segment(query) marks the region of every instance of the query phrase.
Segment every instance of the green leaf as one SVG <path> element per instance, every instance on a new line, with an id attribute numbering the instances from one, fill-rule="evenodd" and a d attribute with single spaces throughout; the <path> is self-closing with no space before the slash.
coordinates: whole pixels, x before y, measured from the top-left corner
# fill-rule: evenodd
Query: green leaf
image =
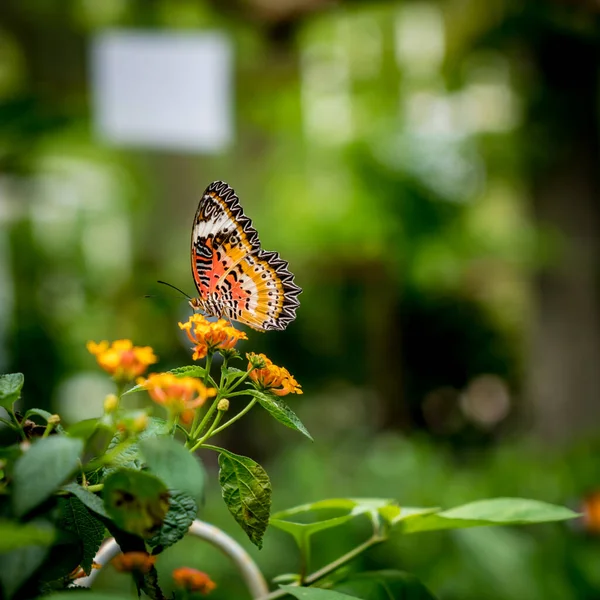
<path id="1" fill-rule="evenodd" d="M 32 576 L 40 567 L 48 555 L 50 548 L 33 545 L 25 547 L 19 548 L 11 552 L 0 555 L 0 581 L 4 592 L 3 599 L 8 600 L 13 597 L 22 585 L 30 580 Z"/>
<path id="2" fill-rule="evenodd" d="M 356 596 L 349 596 L 345 594 L 334 591 L 318 588 L 302 587 L 287 585 L 283 585 L 279 587 L 285 591 L 290 595 L 300 600 L 354 600 Z"/>
<path id="3" fill-rule="evenodd" d="M 34 442 L 29 449 L 16 461 L 13 476 L 14 485 L 13 500 L 14 513 L 18 516 L 24 515 L 44 501 L 69 478 L 78 466 L 78 460 L 83 448 L 83 441 L 60 435 L 56 435 Z"/>
<path id="4" fill-rule="evenodd" d="M 55 531 L 50 527 L 44 527 L 40 525 L 18 523 L 4 520 L 0 520 L 0 553 L 8 552 L 26 546 L 34 545 L 43 546 L 47 546 L 51 545 L 55 537 Z"/>
<path id="5" fill-rule="evenodd" d="M 271 502 L 271 483 L 265 470 L 258 464 L 249 458 L 235 454 L 223 449 L 214 447 L 219 453 L 219 482 L 221 486 L 223 498 L 231 514 L 246 533 L 251 541 L 260 548 L 262 547 L 262 539 L 268 525 Z"/>
<path id="6" fill-rule="evenodd" d="M 165 485 L 160 479 L 147 473 L 128 469 L 120 469 L 108 476 L 104 483 L 103 493 L 105 509 L 117 526 L 127 532 L 147 538 L 155 534 L 160 528 L 164 520 L 169 507 L 169 494 Z"/>
<path id="7" fill-rule="evenodd" d="M 63 489 L 71 493 L 75 496 L 89 509 L 98 515 L 104 518 L 110 518 L 104 507 L 102 499 L 95 494 L 90 492 L 80 485 L 76 483 L 71 483 L 63 486 Z"/>
<path id="8" fill-rule="evenodd" d="M 334 586 L 334 590 L 348 594 L 353 597 L 371 600 L 435 600 L 435 598 L 427 588 L 413 575 L 399 571 L 391 570 L 381 570 L 383 571 L 367 572 L 352 575 L 341 583 Z"/>
<path id="9" fill-rule="evenodd" d="M 312 442 L 313 438 L 297 416 L 287 405 L 282 399 L 270 394 L 256 390 L 248 389 L 247 393 L 256 398 L 264 409 L 271 414 L 274 418 L 287 427 L 297 431 L 308 437 Z"/>
<path id="10" fill-rule="evenodd" d="M 310 523 L 302 523 L 286 520 L 274 518 L 270 518 L 270 524 L 279 529 L 293 536 L 301 550 L 307 548 L 307 544 L 310 537 L 317 532 L 341 525 L 354 518 L 352 514 L 326 519 Z"/>
<path id="11" fill-rule="evenodd" d="M 445 529 L 456 529 L 483 526 L 500 525 L 519 525 L 566 520 L 580 516 L 567 508 L 535 500 L 515 498 L 497 498 L 473 502 L 451 509 L 433 514 L 427 514 L 409 519 L 403 522 L 400 529 L 403 533 L 414 533 L 418 532 Z"/>
<path id="12" fill-rule="evenodd" d="M 82 554 L 81 562 L 81 566 L 88 576 L 91 570 L 93 560 L 104 538 L 105 527 L 98 519 L 94 517 L 82 502 L 75 496 L 68 497 L 60 497 L 58 503 L 59 511 L 58 524 L 62 529 L 75 533 L 80 542 Z"/>
<path id="13" fill-rule="evenodd" d="M 221 372 L 223 377 L 223 381 L 225 388 L 233 380 L 240 377 L 246 373 L 246 371 L 233 367 L 221 367 Z"/>
<path id="14" fill-rule="evenodd" d="M 156 554 L 160 552 L 179 541 L 188 531 L 197 514 L 197 506 L 193 498 L 187 494 L 177 490 L 170 491 L 169 508 L 160 531 L 146 542 L 155 549 L 153 553 Z"/>
<path id="15" fill-rule="evenodd" d="M 0 406 L 10 411 L 13 405 L 19 398 L 24 382 L 24 377 L 22 373 L 15 373 L 9 374 L 0 375 Z"/>
<path id="16" fill-rule="evenodd" d="M 201 379 L 205 377 L 206 373 L 206 369 L 198 365 L 189 365 L 185 366 L 179 367 L 167 371 L 179 377 L 193 377 Z"/>
<path id="17" fill-rule="evenodd" d="M 83 439 L 85 443 L 84 448 L 84 453 L 81 462 L 85 464 L 93 458 L 104 454 L 113 440 L 115 435 L 114 429 L 107 424 L 96 418 L 82 420 L 68 428 L 67 433 L 70 437 Z"/>
<path id="18" fill-rule="evenodd" d="M 108 475 L 120 468 L 124 468 L 140 470 L 144 465 L 140 452 L 138 442 L 130 445 L 111 461 L 112 465 L 104 468 L 104 475 Z M 138 435 L 138 440 L 148 439 L 154 437 L 165 436 L 169 433 L 167 423 L 164 419 L 155 417 L 148 418 L 148 424 L 145 430 Z M 114 436 L 109 445 L 107 450 L 113 450 L 122 441 L 122 434 L 118 431 Z"/>
<path id="19" fill-rule="evenodd" d="M 28 419 L 32 416 L 37 416 L 42 417 L 47 423 L 48 419 L 53 415 L 49 412 L 42 409 L 34 408 L 28 410 L 27 411 L 24 416 L 24 419 Z"/>
<path id="20" fill-rule="evenodd" d="M 367 498 L 361 499 L 341 498 L 323 500 L 294 507 L 274 514 L 270 521 L 272 525 L 290 534 L 294 537 L 301 548 L 305 548 L 309 537 L 319 531 L 338 526 L 361 515 L 370 514 L 376 519 L 378 512 L 392 506 L 393 500 Z M 318 513 L 328 514 L 327 518 L 316 519 Z"/>
<path id="21" fill-rule="evenodd" d="M 414 518 L 439 512 L 441 508 L 403 507 L 392 504 L 378 508 L 378 513 L 388 525 L 392 527 L 405 520 Z"/>
<path id="22" fill-rule="evenodd" d="M 170 437 L 149 438 L 139 442 L 139 447 L 142 455 L 149 469 L 170 488 L 182 491 L 194 498 L 198 504 L 202 501 L 205 477 L 203 468 L 199 460 L 179 443 Z"/>

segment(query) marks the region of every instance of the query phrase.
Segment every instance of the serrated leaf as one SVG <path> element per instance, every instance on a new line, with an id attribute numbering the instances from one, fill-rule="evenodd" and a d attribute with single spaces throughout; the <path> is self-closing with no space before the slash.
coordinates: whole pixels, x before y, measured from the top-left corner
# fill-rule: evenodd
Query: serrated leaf
<path id="1" fill-rule="evenodd" d="M 213 448 L 219 451 L 219 482 L 221 486 L 223 498 L 230 512 L 246 533 L 251 541 L 260 548 L 262 547 L 262 539 L 268 525 L 271 502 L 271 486 L 269 478 L 266 472 L 258 463 L 247 457 L 241 456 L 220 448 Z"/>
<path id="2" fill-rule="evenodd" d="M 167 371 L 179 377 L 193 377 L 201 379 L 205 377 L 206 372 L 205 368 L 198 365 L 189 365 L 185 366 L 179 367 Z"/>
<path id="3" fill-rule="evenodd" d="M 140 441 L 139 446 L 142 455 L 149 469 L 166 484 L 168 488 L 180 490 L 191 496 L 199 504 L 202 500 L 205 476 L 203 468 L 198 458 L 192 454 L 179 443 L 169 437 L 147 439 Z"/>
<path id="4" fill-rule="evenodd" d="M 355 600 L 356 596 L 351 596 L 335 591 L 318 588 L 291 586 L 293 585 L 281 585 L 280 588 L 286 591 L 290 595 L 300 600 Z"/>
<path id="5" fill-rule="evenodd" d="M 223 378 L 223 382 L 225 386 L 228 386 L 229 382 L 238 377 L 240 377 L 246 373 L 246 371 L 233 367 L 221 367 L 221 371 Z"/>
<path id="6" fill-rule="evenodd" d="M 57 435 L 35 441 L 28 451 L 23 454 L 15 463 L 13 478 L 14 485 L 13 498 L 13 506 L 16 516 L 22 516 L 45 500 L 69 478 L 77 468 L 79 456 L 83 449 L 83 440 Z"/>
<path id="7" fill-rule="evenodd" d="M 82 502 L 76 496 L 60 497 L 58 501 L 59 512 L 58 526 L 77 535 L 81 545 L 82 556 L 80 564 L 86 574 L 90 574 L 93 560 L 104 538 L 105 527 L 98 519 L 94 517 Z"/>
<path id="8" fill-rule="evenodd" d="M 580 516 L 567 508 L 546 503 L 541 501 L 516 498 L 496 498 L 474 502 L 433 514 L 427 514 L 406 520 L 400 526 L 399 530 L 404 533 L 414 533 L 418 532 L 445 529 L 455 529 L 496 525 L 521 525 L 566 520 Z"/>
<path id="9" fill-rule="evenodd" d="M 120 468 L 125 468 L 139 470 L 143 468 L 143 460 L 140 453 L 138 442 L 128 446 L 117 456 L 111 461 L 112 465 L 105 468 L 104 473 L 105 476 L 115 471 Z M 145 430 L 138 435 L 138 440 L 148 439 L 154 437 L 166 436 L 168 432 L 167 422 L 163 419 L 155 417 L 148 418 L 148 424 Z M 117 432 L 108 446 L 107 450 L 113 450 L 122 441 L 122 434 Z"/>
<path id="10" fill-rule="evenodd" d="M 98 496 L 76 483 L 71 483 L 64 486 L 62 489 L 71 493 L 75 496 L 89 509 L 98 515 L 104 518 L 110 518 L 104 507 L 102 499 Z"/>
<path id="11" fill-rule="evenodd" d="M 127 469 L 119 469 L 105 479 L 103 491 L 104 504 L 106 511 L 113 520 L 116 526 L 125 531 L 146 538 L 153 536 L 160 528 L 166 516 L 169 506 L 169 496 L 166 485 L 158 478 L 148 473 Z"/>
<path id="12" fill-rule="evenodd" d="M 335 590 L 349 595 L 353 597 L 372 600 L 435 600 L 435 598 L 427 588 L 413 575 L 399 571 L 391 570 L 381 570 L 383 571 L 366 572 L 352 575 L 341 583 L 334 586 Z"/>
<path id="13" fill-rule="evenodd" d="M 24 377 L 22 373 L 14 373 L 12 374 L 6 374 L 0 375 L 0 406 L 10 411 L 14 403 L 19 399 L 22 388 L 24 384 Z"/>
<path id="14" fill-rule="evenodd" d="M 43 527 L 39 525 L 18 523 L 12 521 L 0 520 L 0 553 L 9 552 L 21 547 L 33 545 L 43 546 L 47 546 L 51 545 L 55 537 L 55 531 L 50 527 Z"/>
<path id="15" fill-rule="evenodd" d="M 247 393 L 256 398 L 263 408 L 269 412 L 274 418 L 285 426 L 301 433 L 313 441 L 313 438 L 297 416 L 282 399 L 276 396 L 256 390 L 248 389 Z"/>
<path id="16" fill-rule="evenodd" d="M 148 544 L 155 549 L 155 553 L 161 552 L 165 549 L 171 546 L 184 537 L 197 514 L 197 506 L 193 498 L 189 495 L 183 492 L 176 490 L 171 490 L 169 500 L 169 508 L 161 528 L 157 534 L 147 540 Z"/>

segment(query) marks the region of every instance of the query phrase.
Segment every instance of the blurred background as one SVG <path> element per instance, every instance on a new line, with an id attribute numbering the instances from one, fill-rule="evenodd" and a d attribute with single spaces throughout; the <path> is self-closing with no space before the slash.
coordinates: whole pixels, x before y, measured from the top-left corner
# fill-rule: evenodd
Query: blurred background
<path id="1" fill-rule="evenodd" d="M 26 373 L 25 404 L 59 412 L 67 422 L 100 414 L 103 396 L 113 388 L 84 348 L 87 340 L 128 338 L 156 349 L 162 370 L 191 362 L 176 323 L 190 313 L 186 301 L 155 283 L 162 278 L 195 294 L 189 267 L 190 226 L 203 188 L 218 178 L 235 188 L 266 249 L 280 251 L 304 290 L 297 319 L 284 333 L 250 334 L 241 351 L 261 351 L 296 375 L 306 394 L 289 402 L 316 439 L 314 445 L 256 411 L 219 442 L 264 464 L 273 479 L 275 510 L 328 497 L 377 496 L 396 498 L 402 505 L 447 507 L 490 496 L 525 496 L 578 508 L 600 483 L 596 452 L 600 445 L 600 301 L 598 267 L 600 237 L 599 102 L 600 5 L 593 0 L 441 0 L 437 1 L 297 0 L 4 0 L 0 4 L 0 371 Z M 576 600 L 600 598 L 600 540 L 582 523 L 519 529 L 492 529 L 411 535 L 366 554 L 361 566 L 372 569 L 391 567 L 415 572 L 442 600 Z M 206 570 L 218 584 L 214 599 L 248 597 L 227 560 L 198 542 L 186 540 L 158 561 L 163 574 L 182 564 Z M 268 577 L 297 569 L 297 553 L 284 533 L 269 531 L 262 551 L 251 550 Z M 219 498 L 214 455 L 205 455 L 211 483 L 203 516 L 248 545 Z M 365 534 L 359 527 L 321 538 L 315 563 L 348 549 Z M 98 586 L 114 590 L 129 583 L 107 569 Z"/>

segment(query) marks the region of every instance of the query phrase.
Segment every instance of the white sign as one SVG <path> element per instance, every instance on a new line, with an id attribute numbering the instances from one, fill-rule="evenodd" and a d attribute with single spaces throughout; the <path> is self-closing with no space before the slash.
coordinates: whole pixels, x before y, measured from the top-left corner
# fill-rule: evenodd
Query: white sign
<path id="1" fill-rule="evenodd" d="M 124 30 L 107 30 L 97 35 L 93 42 L 91 68 L 95 126 L 99 136 L 106 141 L 117 145 L 191 152 L 219 152 L 226 148 L 233 139 L 232 74 L 233 53 L 229 38 L 217 32 L 189 33 L 140 32 Z"/>

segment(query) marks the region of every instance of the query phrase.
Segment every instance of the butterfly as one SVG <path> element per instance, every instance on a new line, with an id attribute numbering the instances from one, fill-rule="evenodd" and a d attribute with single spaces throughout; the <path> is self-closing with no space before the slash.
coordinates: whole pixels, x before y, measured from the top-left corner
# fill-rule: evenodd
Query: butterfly
<path id="1" fill-rule="evenodd" d="M 214 181 L 205 190 L 199 203 L 193 223 L 191 245 L 191 267 L 199 297 L 190 299 L 190 305 L 195 310 L 200 310 L 209 316 L 223 317 L 240 322 L 260 331 L 285 329 L 295 318 L 299 304 L 298 297 L 302 290 L 294 282 L 294 275 L 288 270 L 288 262 L 280 258 L 279 253 L 262 250 L 257 232 L 249 218 L 245 215 L 235 192 L 226 182 Z"/>

